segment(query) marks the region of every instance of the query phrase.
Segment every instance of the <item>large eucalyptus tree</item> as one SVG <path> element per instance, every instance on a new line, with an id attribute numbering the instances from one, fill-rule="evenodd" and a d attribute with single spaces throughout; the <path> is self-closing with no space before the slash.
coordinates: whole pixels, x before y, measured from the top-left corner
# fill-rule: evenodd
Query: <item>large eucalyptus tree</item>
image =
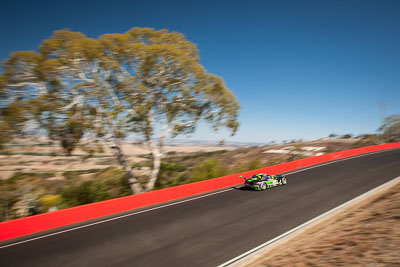
<path id="1" fill-rule="evenodd" d="M 193 132 L 200 119 L 210 123 L 215 130 L 221 127 L 227 127 L 234 135 L 238 127 L 237 116 L 239 106 L 232 92 L 226 88 L 221 78 L 207 72 L 199 62 L 198 52 L 194 44 L 186 40 L 182 34 L 162 30 L 158 31 L 148 28 L 133 28 L 124 34 L 106 34 L 97 39 L 86 38 L 82 33 L 65 30 L 56 31 L 52 37 L 42 43 L 38 52 L 32 51 L 17 52 L 4 62 L 4 72 L 0 80 L 3 111 L 8 109 L 17 103 L 24 108 L 23 112 L 29 114 L 29 119 L 36 122 L 48 132 L 49 136 L 59 141 L 69 154 L 85 133 L 106 143 L 114 152 L 120 164 L 127 174 L 133 194 L 153 189 L 159 173 L 162 154 L 162 145 L 165 138 Z M 151 176 L 143 189 L 134 176 L 122 150 L 121 141 L 130 132 L 140 135 L 149 146 L 153 160 Z"/>

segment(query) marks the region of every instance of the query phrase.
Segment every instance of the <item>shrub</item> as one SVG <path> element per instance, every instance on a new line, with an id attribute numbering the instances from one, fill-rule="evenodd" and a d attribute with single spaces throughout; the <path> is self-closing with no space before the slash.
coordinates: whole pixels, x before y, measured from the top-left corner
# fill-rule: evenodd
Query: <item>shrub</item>
<path id="1" fill-rule="evenodd" d="M 186 174 L 182 173 L 182 172 L 186 171 L 187 167 L 177 162 L 162 161 L 161 164 L 160 170 L 159 177 L 156 183 L 155 188 L 158 189 L 164 188 L 181 184 L 188 180 L 189 180 L 189 178 Z"/>
<path id="2" fill-rule="evenodd" d="M 382 139 L 386 142 L 396 142 L 400 141 L 400 115 L 391 115 L 385 119 L 382 125 L 379 129 Z"/>
<path id="3" fill-rule="evenodd" d="M 45 195 L 40 198 L 41 205 L 41 209 L 43 212 L 47 212 L 52 207 L 57 207 L 57 209 L 60 205 L 62 200 L 61 197 L 61 195 Z"/>
<path id="4" fill-rule="evenodd" d="M 353 148 L 356 148 L 368 146 L 375 145 L 383 143 L 383 141 L 380 135 L 372 134 L 365 134 L 362 139 L 358 140 L 353 146 Z"/>
<path id="5" fill-rule="evenodd" d="M 228 174 L 228 167 L 223 165 L 219 164 L 218 160 L 214 158 L 210 158 L 212 159 L 207 159 L 193 169 L 193 181 L 198 181 L 219 177 Z"/>
<path id="6" fill-rule="evenodd" d="M 257 159 L 254 159 L 250 161 L 249 160 L 248 166 L 248 170 L 252 170 L 262 168 L 263 166 L 263 165 L 260 160 L 261 159 L 255 158 Z"/>
<path id="7" fill-rule="evenodd" d="M 110 199 L 111 197 L 107 190 L 105 185 L 102 182 L 90 180 L 91 181 L 86 181 L 81 184 L 77 185 L 70 185 L 63 189 L 61 193 L 63 206 L 66 207 L 71 207 L 86 204 L 92 203 L 104 200 Z"/>
<path id="8" fill-rule="evenodd" d="M 186 170 L 186 168 L 185 166 L 175 162 L 167 162 L 163 161 L 162 163 L 161 161 L 160 174 L 167 173 L 177 172 L 181 172 Z"/>

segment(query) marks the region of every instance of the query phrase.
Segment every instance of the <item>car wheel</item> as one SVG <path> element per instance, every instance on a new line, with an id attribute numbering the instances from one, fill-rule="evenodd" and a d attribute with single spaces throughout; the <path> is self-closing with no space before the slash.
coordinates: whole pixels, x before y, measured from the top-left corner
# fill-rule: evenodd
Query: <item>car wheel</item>
<path id="1" fill-rule="evenodd" d="M 263 182 L 262 184 L 261 182 L 260 189 L 262 190 L 266 190 L 267 188 L 267 186 L 265 182 Z"/>
<path id="2" fill-rule="evenodd" d="M 283 185 L 287 184 L 287 179 L 284 177 L 282 177 L 281 182 Z"/>

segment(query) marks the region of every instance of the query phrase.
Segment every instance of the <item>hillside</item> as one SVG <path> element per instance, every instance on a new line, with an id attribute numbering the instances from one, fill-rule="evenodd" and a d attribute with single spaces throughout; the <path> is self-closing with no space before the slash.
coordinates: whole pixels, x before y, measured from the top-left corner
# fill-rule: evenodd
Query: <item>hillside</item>
<path id="1" fill-rule="evenodd" d="M 61 153 L 58 147 L 46 140 L 35 138 L 36 139 L 20 140 L 8 145 L 7 154 L 0 156 L 0 190 L 5 193 L 0 197 L 1 204 L 0 211 L 1 221 L 30 215 L 99 201 L 124 196 L 131 194 L 127 179 L 114 158 L 107 150 L 96 152 L 89 157 L 85 151 L 79 149 L 70 156 L 66 156 Z M 298 142 L 282 145 L 240 147 L 211 145 L 190 143 L 167 145 L 164 148 L 165 157 L 161 165 L 160 175 L 155 187 L 157 189 L 218 177 L 281 163 L 315 155 L 348 149 L 352 148 L 357 143 L 358 139 L 330 139 L 307 142 Z M 123 144 L 123 150 L 127 155 L 135 176 L 144 184 L 150 172 L 151 163 L 149 151 L 139 144 L 128 144 Z"/>

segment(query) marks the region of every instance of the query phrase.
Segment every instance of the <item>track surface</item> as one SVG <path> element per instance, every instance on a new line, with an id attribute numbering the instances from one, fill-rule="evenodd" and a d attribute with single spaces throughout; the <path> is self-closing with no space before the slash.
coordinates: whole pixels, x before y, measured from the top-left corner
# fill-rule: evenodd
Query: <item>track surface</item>
<path id="1" fill-rule="evenodd" d="M 400 175 L 400 148 L 337 162 L 288 175 L 288 185 L 260 192 L 235 189 L 186 202 L 126 217 L 0 249 L 0 266 L 192 266 L 215 266 L 223 263 L 347 201 Z M 11 243 L 2 242 L 0 246 Z"/>

